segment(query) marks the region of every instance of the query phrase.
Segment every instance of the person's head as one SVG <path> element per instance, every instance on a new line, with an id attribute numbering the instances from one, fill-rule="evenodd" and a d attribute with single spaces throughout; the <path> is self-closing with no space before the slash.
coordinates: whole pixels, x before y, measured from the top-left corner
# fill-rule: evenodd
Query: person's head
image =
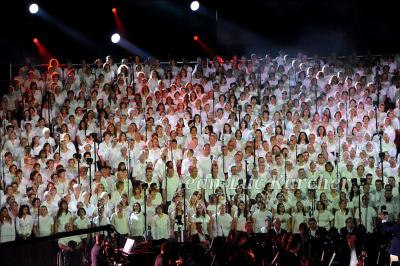
<path id="1" fill-rule="evenodd" d="M 267 216 L 265 220 L 265 227 L 267 228 L 271 228 L 273 224 L 272 218 L 269 216 Z"/>
<path id="2" fill-rule="evenodd" d="M 141 207 L 140 203 L 137 202 L 133 204 L 133 211 L 137 213 L 140 213 L 141 211 Z"/>
<path id="3" fill-rule="evenodd" d="M 48 210 L 46 206 L 41 206 L 40 209 L 40 215 L 44 217 L 48 214 Z"/>
<path id="4" fill-rule="evenodd" d="M 310 229 L 314 231 L 315 230 L 318 228 L 317 222 L 315 218 L 310 218 L 308 222 L 308 225 Z"/>
<path id="5" fill-rule="evenodd" d="M 97 234 L 96 235 L 96 244 L 100 246 L 103 245 L 104 241 L 104 235 L 99 233 Z"/>
<path id="6" fill-rule="evenodd" d="M 156 214 L 161 215 L 163 213 L 163 209 L 162 205 L 158 205 L 156 208 Z"/>
<path id="7" fill-rule="evenodd" d="M 280 214 L 284 214 L 285 212 L 285 207 L 283 203 L 279 203 L 277 206 L 277 213 Z"/>
<path id="8" fill-rule="evenodd" d="M 346 227 L 350 229 L 353 229 L 354 227 L 354 221 L 352 217 L 350 217 L 346 219 Z"/>
<path id="9" fill-rule="evenodd" d="M 203 229 L 202 222 L 196 222 L 196 231 L 199 233 L 203 233 Z"/>
<path id="10" fill-rule="evenodd" d="M 368 206 L 369 202 L 369 198 L 368 195 L 363 195 L 362 198 L 362 202 L 364 206 Z"/>
<path id="11" fill-rule="evenodd" d="M 65 226 L 65 230 L 66 232 L 70 232 L 74 230 L 74 228 L 73 223 L 66 223 Z"/>
<path id="12" fill-rule="evenodd" d="M 280 230 L 281 226 L 281 222 L 279 218 L 275 218 L 273 222 L 273 227 L 274 225 L 275 230 Z"/>
<path id="13" fill-rule="evenodd" d="M 19 215 L 18 215 L 20 218 L 25 215 L 29 215 L 30 214 L 29 207 L 26 205 L 21 205 L 19 211 Z"/>
<path id="14" fill-rule="evenodd" d="M 2 207 L 0 211 L 0 218 L 9 217 L 9 215 L 8 211 L 6 207 Z"/>
<path id="15" fill-rule="evenodd" d="M 347 200 L 343 199 L 341 199 L 339 203 L 340 210 L 341 209 L 343 210 L 347 208 Z"/>
<path id="16" fill-rule="evenodd" d="M 84 218 L 86 215 L 86 210 L 83 208 L 79 208 L 77 213 L 79 217 Z"/>

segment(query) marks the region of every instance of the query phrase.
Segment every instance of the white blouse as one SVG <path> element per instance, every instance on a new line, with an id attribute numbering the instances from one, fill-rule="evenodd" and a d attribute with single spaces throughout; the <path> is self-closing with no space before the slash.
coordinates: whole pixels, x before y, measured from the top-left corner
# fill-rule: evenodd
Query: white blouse
<path id="1" fill-rule="evenodd" d="M 17 218 L 17 231 L 19 235 L 31 235 L 34 223 L 33 217 L 30 215 L 26 215 L 26 217 L 24 218 Z"/>
<path id="2" fill-rule="evenodd" d="M 168 215 L 164 214 L 160 215 L 162 216 L 156 215 L 153 217 L 152 226 L 152 236 L 154 240 L 167 239 L 170 237 L 170 220 Z"/>
<path id="3" fill-rule="evenodd" d="M 139 212 L 141 213 L 132 213 L 129 220 L 129 225 L 132 236 L 143 236 L 145 230 L 144 225 L 144 217 L 143 213 Z M 149 225 L 150 225 L 150 223 L 146 223 Z"/>
<path id="4" fill-rule="evenodd" d="M 52 227 L 54 223 L 54 219 L 51 216 L 47 215 L 45 217 L 41 216 L 39 218 L 39 223 L 37 223 L 37 224 L 39 228 L 39 236 L 41 237 L 50 235 L 52 232 Z"/>
<path id="5" fill-rule="evenodd" d="M 15 228 L 14 221 L 11 220 L 11 223 L 9 223 L 5 221 L 4 220 L 2 224 L 0 224 L 0 243 L 8 242 L 10 241 L 14 241 L 15 239 Z"/>

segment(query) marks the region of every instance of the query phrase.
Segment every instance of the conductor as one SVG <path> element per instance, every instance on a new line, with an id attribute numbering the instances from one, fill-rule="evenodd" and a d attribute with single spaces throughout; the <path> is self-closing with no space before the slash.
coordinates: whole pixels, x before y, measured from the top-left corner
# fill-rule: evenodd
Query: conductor
<path id="1" fill-rule="evenodd" d="M 400 266 L 400 260 L 399 262 L 400 252 L 400 212 L 397 218 L 397 222 L 387 222 L 387 215 L 384 214 L 386 213 L 380 213 L 379 217 L 381 218 L 382 222 L 382 228 L 384 232 L 389 233 L 393 236 L 393 238 L 391 243 L 390 254 L 390 258 L 391 266 Z"/>

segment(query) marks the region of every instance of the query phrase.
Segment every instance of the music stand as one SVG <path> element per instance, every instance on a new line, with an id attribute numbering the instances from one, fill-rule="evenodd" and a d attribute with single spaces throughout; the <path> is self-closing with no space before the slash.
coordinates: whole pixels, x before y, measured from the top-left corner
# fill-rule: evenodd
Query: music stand
<path id="1" fill-rule="evenodd" d="M 127 238 L 127 240 L 126 241 L 123 249 L 122 252 L 125 255 L 129 255 L 131 252 L 134 246 L 135 242 L 135 240 L 133 239 Z"/>

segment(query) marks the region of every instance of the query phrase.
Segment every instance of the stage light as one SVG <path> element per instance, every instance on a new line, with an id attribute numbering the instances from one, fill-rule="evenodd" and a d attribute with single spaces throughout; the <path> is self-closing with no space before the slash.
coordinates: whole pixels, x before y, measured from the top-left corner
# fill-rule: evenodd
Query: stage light
<path id="1" fill-rule="evenodd" d="M 199 39 L 199 38 L 196 34 L 193 38 L 194 41 L 198 41 Z"/>
<path id="2" fill-rule="evenodd" d="M 38 44 L 39 42 L 38 38 L 34 38 L 33 41 L 35 44 Z"/>
<path id="3" fill-rule="evenodd" d="M 113 7 L 115 8 L 112 8 L 112 12 L 115 13 L 117 13 L 117 8 Z"/>
<path id="4" fill-rule="evenodd" d="M 36 4 L 34 3 L 29 6 L 29 10 L 31 14 L 36 14 L 39 10 L 39 6 Z"/>
<path id="5" fill-rule="evenodd" d="M 190 5 L 191 10 L 193 11 L 197 11 L 199 9 L 200 5 L 201 4 L 197 1 L 192 1 Z"/>
<path id="6" fill-rule="evenodd" d="M 111 37 L 111 41 L 114 43 L 118 43 L 120 40 L 120 35 L 118 33 L 114 33 Z"/>

